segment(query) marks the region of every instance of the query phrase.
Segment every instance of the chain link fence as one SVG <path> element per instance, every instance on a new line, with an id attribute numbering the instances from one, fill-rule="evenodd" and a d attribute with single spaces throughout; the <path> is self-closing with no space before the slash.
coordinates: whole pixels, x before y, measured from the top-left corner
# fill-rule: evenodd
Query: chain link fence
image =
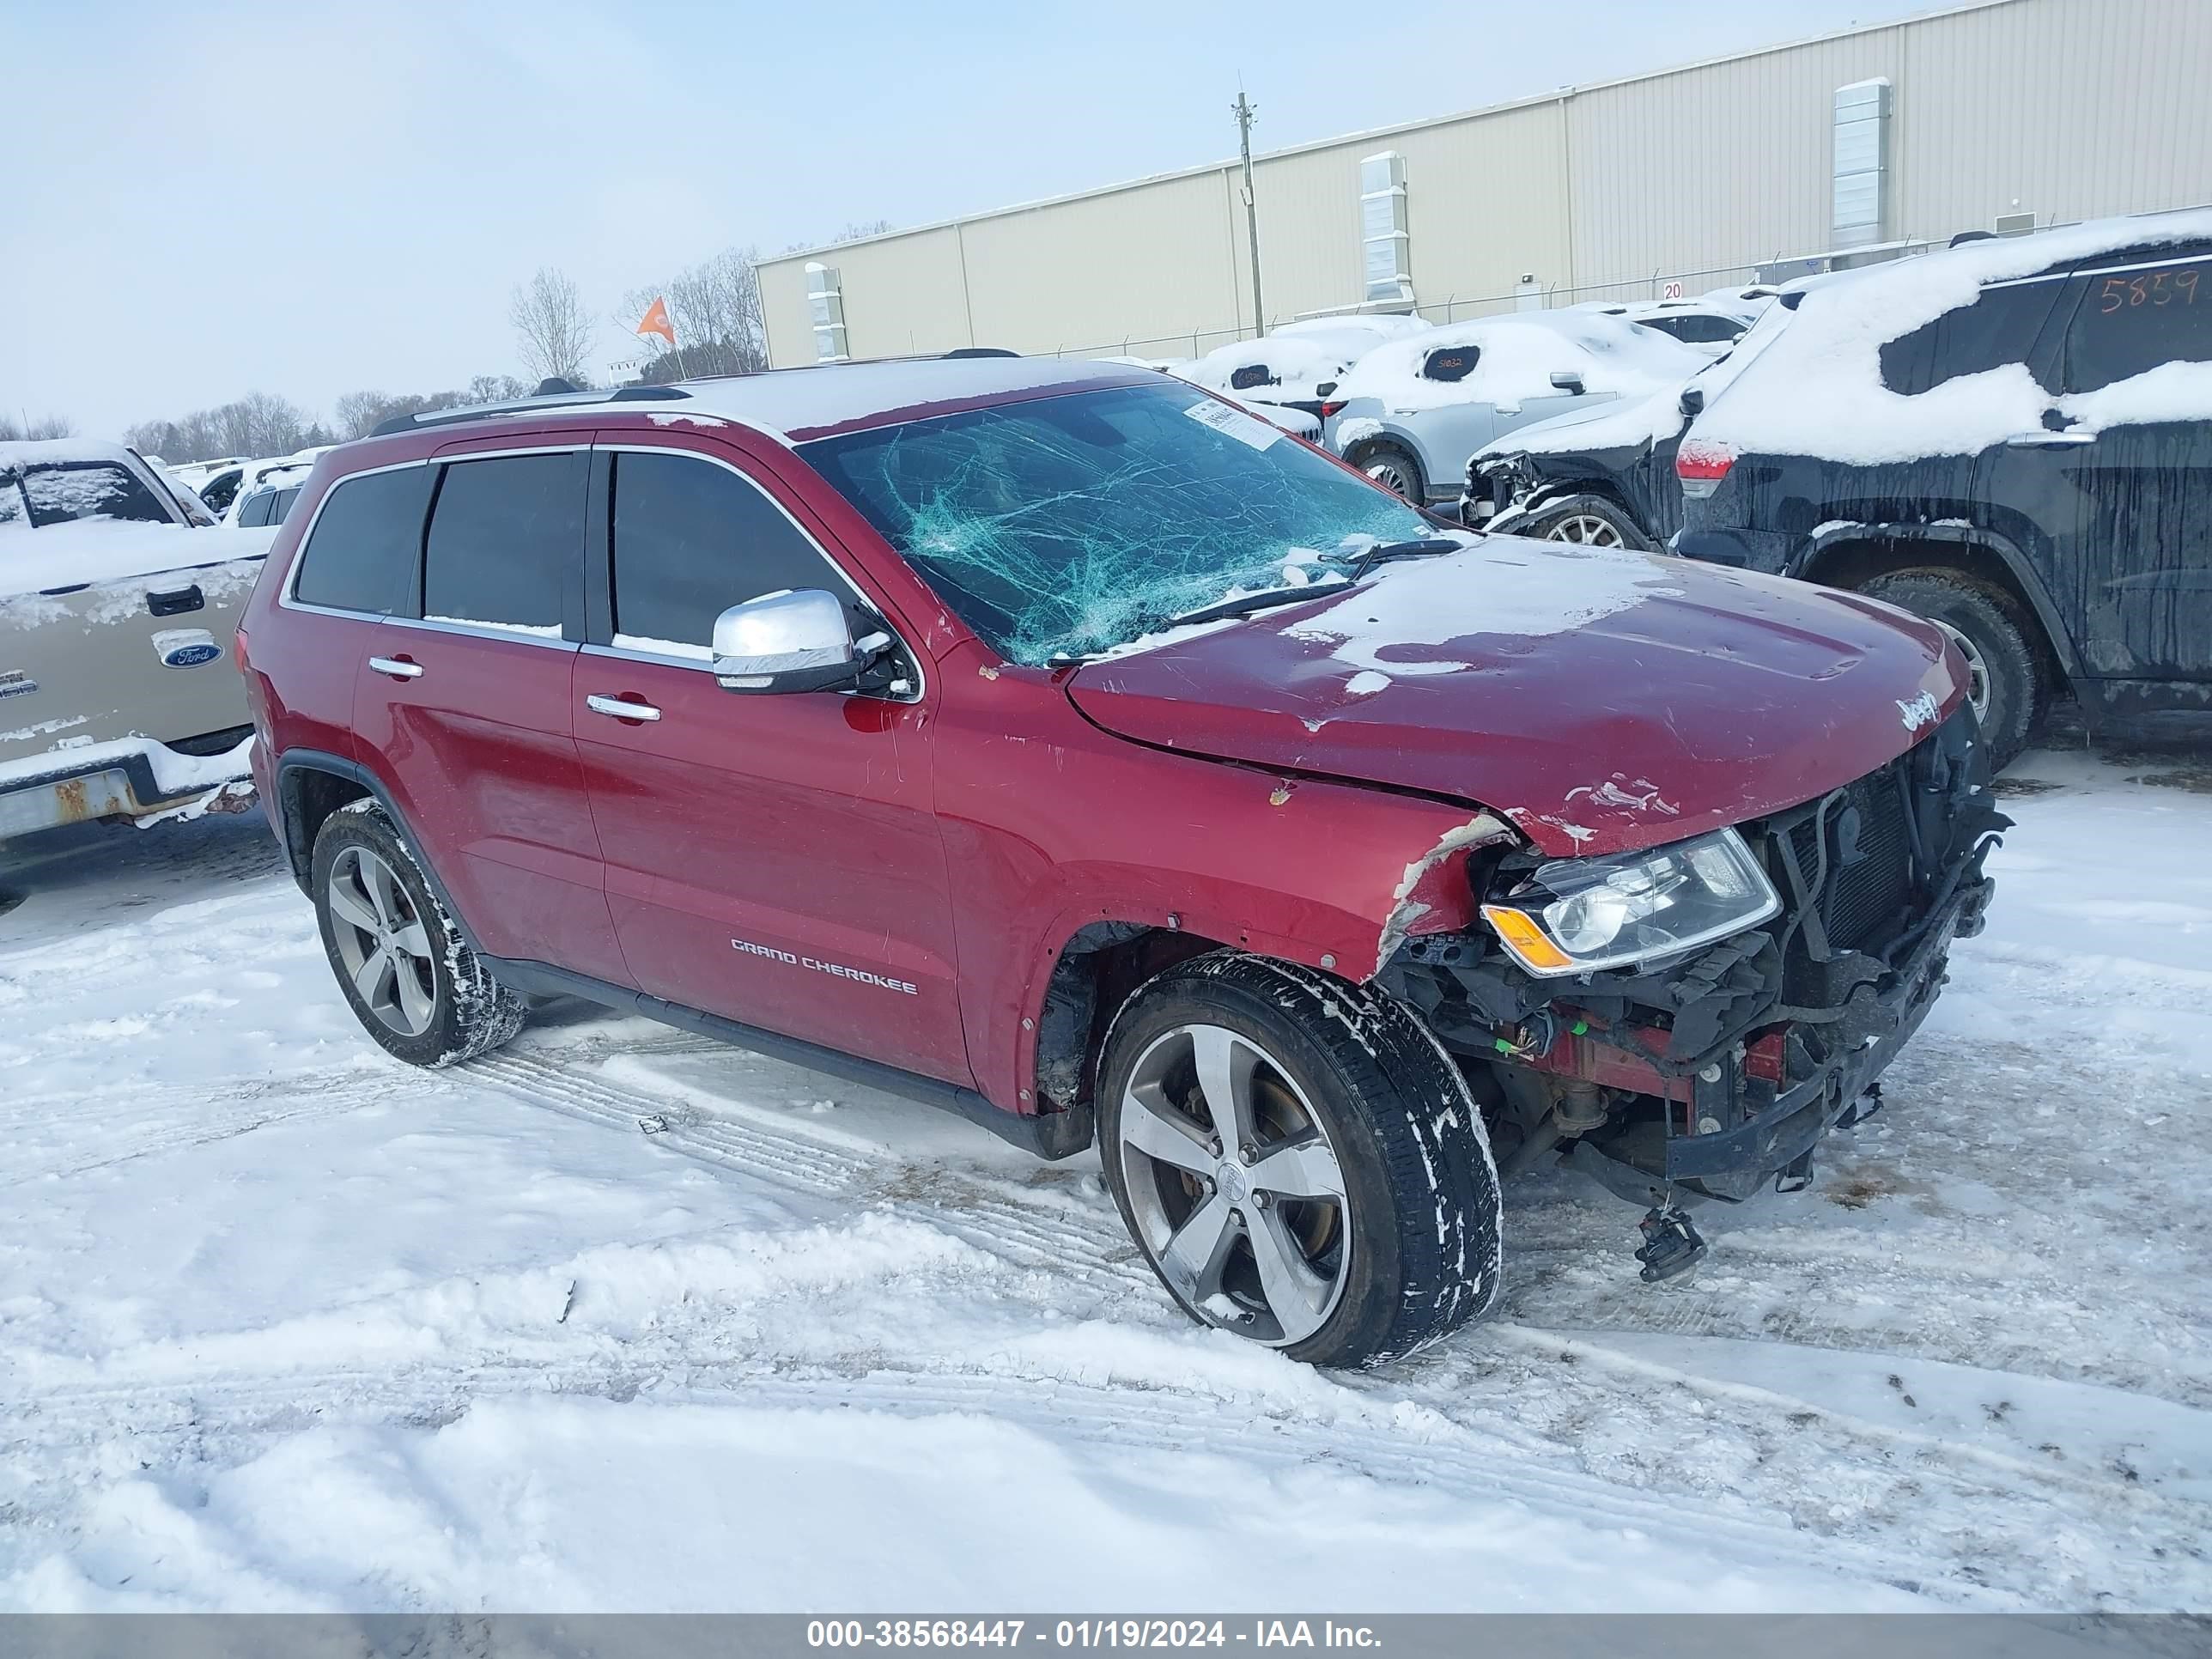
<path id="1" fill-rule="evenodd" d="M 1944 245 L 1932 240 L 1911 240 L 1800 257 L 1666 272 L 1595 284 L 1527 284 L 1508 291 L 1472 295 L 1452 295 L 1403 307 L 1402 312 L 1440 326 L 1517 310 L 1545 310 L 1586 303 L 1641 303 L 1653 301 L 1694 298 L 1709 292 L 1738 290 L 1756 283 L 1777 283 L 1816 271 L 1915 255 Z M 1237 325 L 1169 335 L 1137 337 L 1058 349 L 1049 355 L 1063 357 L 1132 357 L 1151 362 L 1196 358 L 1221 345 L 1252 337 L 1253 330 Z M 1357 314 L 1385 307 L 1355 305 L 1277 319 L 1274 324 Z"/>

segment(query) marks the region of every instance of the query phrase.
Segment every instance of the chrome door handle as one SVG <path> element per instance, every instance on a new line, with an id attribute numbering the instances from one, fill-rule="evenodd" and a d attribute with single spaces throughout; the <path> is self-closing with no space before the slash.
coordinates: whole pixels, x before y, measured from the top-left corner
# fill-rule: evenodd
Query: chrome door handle
<path id="1" fill-rule="evenodd" d="M 425 671 L 420 664 L 382 657 L 371 657 L 368 660 L 368 666 L 376 672 L 399 680 L 410 680 L 421 678 Z"/>
<path id="2" fill-rule="evenodd" d="M 618 719 L 647 722 L 659 721 L 662 717 L 662 711 L 658 708 L 648 704 L 600 695 L 588 695 L 586 700 L 586 706 L 592 712 Z"/>
<path id="3" fill-rule="evenodd" d="M 2014 434 L 2004 440 L 2008 447 L 2024 448 L 2057 448 L 2085 446 L 2097 441 L 2097 434 L 2062 430 L 2039 430 Z"/>

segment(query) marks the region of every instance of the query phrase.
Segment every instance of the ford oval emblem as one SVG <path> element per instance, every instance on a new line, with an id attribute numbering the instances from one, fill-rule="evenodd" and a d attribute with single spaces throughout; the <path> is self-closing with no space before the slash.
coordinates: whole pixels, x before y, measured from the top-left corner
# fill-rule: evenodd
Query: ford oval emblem
<path id="1" fill-rule="evenodd" d="M 179 669 L 198 666 L 220 659 L 223 655 L 222 648 L 214 642 L 204 641 L 176 646 L 162 652 L 161 660 L 166 667 Z"/>

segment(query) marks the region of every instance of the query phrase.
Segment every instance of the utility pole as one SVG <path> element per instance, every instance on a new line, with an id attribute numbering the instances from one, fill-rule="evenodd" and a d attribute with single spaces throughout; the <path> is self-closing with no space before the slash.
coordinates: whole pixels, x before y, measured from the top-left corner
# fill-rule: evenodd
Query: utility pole
<path id="1" fill-rule="evenodd" d="M 1243 177 L 1243 198 L 1246 209 L 1254 313 L 1254 335 L 1264 333 L 1264 311 L 1250 135 L 1256 112 L 1241 88 L 1233 108 L 1239 127 Z"/>

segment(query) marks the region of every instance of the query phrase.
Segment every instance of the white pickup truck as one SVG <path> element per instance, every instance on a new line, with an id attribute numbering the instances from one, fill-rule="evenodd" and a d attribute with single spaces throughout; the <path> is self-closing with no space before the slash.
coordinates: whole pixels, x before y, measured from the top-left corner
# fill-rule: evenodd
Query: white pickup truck
<path id="1" fill-rule="evenodd" d="M 217 527 L 200 500 L 131 450 L 112 443 L 74 439 L 0 443 L 0 841 L 63 823 L 103 817 L 143 821 L 211 805 L 245 804 L 251 728 L 241 678 L 231 659 L 236 622 L 276 532 Z"/>

